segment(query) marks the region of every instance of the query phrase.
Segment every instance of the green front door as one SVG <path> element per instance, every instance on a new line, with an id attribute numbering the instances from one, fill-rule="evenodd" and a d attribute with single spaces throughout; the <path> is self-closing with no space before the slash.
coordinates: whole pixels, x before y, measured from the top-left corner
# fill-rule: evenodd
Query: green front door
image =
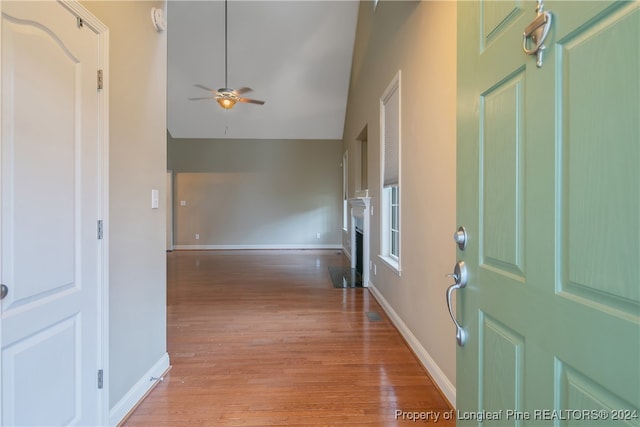
<path id="1" fill-rule="evenodd" d="M 457 402 L 459 425 L 513 425 L 533 426 L 546 425 L 640 426 L 640 2 L 544 1 L 544 10 L 552 13 L 552 23 L 545 44 L 541 67 L 536 67 L 536 57 L 523 53 L 523 32 L 536 16 L 536 1 L 508 1 L 461 1 L 458 7 L 458 109 L 457 218 L 468 234 L 468 246 L 456 254 L 468 270 L 468 285 L 457 292 L 457 317 L 468 338 L 457 354 Z"/>

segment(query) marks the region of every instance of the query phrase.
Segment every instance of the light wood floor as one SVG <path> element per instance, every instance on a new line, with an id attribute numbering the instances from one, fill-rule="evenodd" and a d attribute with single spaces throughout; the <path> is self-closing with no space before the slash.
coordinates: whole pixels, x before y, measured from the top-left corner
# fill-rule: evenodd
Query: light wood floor
<path id="1" fill-rule="evenodd" d="M 328 267 L 348 264 L 347 259 L 336 250 L 328 251 L 179 251 L 168 254 L 168 349 L 173 368 L 123 425 L 130 426 L 386 426 L 428 424 L 439 426 L 455 425 L 453 421 L 443 421 L 442 416 L 451 409 L 369 292 L 362 289 L 336 289 L 332 287 Z M 427 413 L 433 410 L 441 416 L 437 423 L 396 418 L 397 411 Z M 378 312 L 382 321 L 370 321 L 365 312 Z"/>

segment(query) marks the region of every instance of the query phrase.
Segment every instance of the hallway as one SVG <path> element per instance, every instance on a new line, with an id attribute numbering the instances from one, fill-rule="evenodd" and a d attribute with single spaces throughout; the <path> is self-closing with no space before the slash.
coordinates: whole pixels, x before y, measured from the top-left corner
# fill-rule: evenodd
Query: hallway
<path id="1" fill-rule="evenodd" d="M 128 426 L 382 426 L 413 425 L 414 411 L 423 417 L 439 417 L 436 426 L 456 425 L 454 421 L 442 419 L 452 414 L 451 409 L 367 289 L 336 289 L 332 286 L 327 267 L 348 265 L 348 261 L 338 250 L 306 251 L 178 251 L 167 254 L 168 346 L 172 369 L 123 425 Z M 369 319 L 367 312 L 379 313 L 382 320 Z M 435 419 L 417 421 L 433 425 Z"/>

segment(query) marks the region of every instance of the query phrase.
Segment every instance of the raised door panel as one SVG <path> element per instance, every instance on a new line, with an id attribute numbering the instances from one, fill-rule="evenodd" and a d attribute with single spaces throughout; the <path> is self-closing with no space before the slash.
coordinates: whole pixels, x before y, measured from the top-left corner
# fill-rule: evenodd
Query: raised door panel
<path id="1" fill-rule="evenodd" d="M 480 237 L 481 263 L 484 267 L 522 279 L 524 275 L 524 227 L 523 192 L 524 186 L 523 159 L 524 137 L 523 132 L 524 110 L 524 73 L 519 70 L 496 84 L 483 94 L 480 99 L 480 156 L 479 160 L 480 180 Z"/>
<path id="2" fill-rule="evenodd" d="M 619 420 L 615 425 L 640 425 L 640 335 L 638 326 L 640 317 L 640 127 L 640 13 L 637 3 L 618 2 L 602 10 L 584 25 L 578 26 L 558 40 L 556 57 L 557 157 L 556 183 L 558 206 L 556 217 L 557 269 L 555 279 L 556 305 L 566 314 L 567 320 L 558 333 L 555 353 L 556 363 L 555 380 L 557 409 L 605 409 L 612 414 L 617 410 L 633 409 L 638 417 Z"/>
<path id="3" fill-rule="evenodd" d="M 3 49 L 2 54 L 3 76 L 3 106 L 5 113 L 2 153 L 2 190 L 7 202 L 3 205 L 4 265 L 4 280 L 12 284 L 12 291 L 4 302 L 4 312 L 76 286 L 76 260 L 77 234 L 75 222 L 79 207 L 77 190 L 75 182 L 80 173 L 76 159 L 80 155 L 79 136 L 75 119 L 80 113 L 81 70 L 77 61 L 54 34 L 39 26 L 5 17 L 3 24 Z M 34 268 L 34 261 L 38 261 L 38 268 Z"/>

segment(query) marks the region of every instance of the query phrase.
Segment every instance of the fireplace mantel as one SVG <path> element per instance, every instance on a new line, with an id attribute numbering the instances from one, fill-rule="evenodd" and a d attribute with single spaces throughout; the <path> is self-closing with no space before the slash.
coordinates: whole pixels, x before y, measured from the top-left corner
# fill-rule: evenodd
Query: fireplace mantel
<path id="1" fill-rule="evenodd" d="M 363 236 L 363 257 L 362 264 L 363 268 L 362 277 L 363 286 L 368 288 L 369 281 L 370 247 L 370 215 L 371 217 L 370 205 L 371 197 L 356 197 L 349 200 L 351 214 L 350 229 L 351 263 L 351 268 L 356 268 L 356 252 L 355 248 L 356 236 L 356 223 L 361 224 Z"/>
<path id="2" fill-rule="evenodd" d="M 352 215 L 362 218 L 364 210 L 368 210 L 370 207 L 370 197 L 357 197 L 355 198 L 349 199 L 349 203 L 351 207 L 352 211 Z M 355 208 L 356 212 L 353 212 Z"/>

